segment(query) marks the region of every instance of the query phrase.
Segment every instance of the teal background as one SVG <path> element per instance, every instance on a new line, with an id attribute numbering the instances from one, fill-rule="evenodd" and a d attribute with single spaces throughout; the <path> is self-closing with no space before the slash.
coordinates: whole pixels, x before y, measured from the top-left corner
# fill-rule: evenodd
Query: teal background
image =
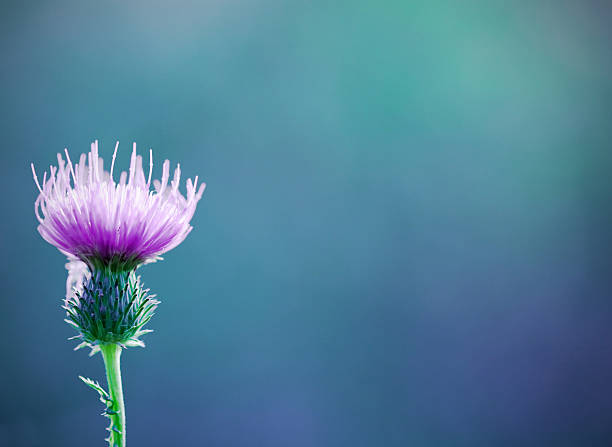
<path id="1" fill-rule="evenodd" d="M 133 348 L 123 354 L 129 446 L 386 446 L 606 446 L 612 444 L 612 307 L 610 296 L 612 277 L 612 73 L 611 8 L 607 2 L 477 1 L 453 2 L 193 1 L 136 1 L 124 2 L 1 2 L 0 15 L 1 248 L 0 267 L 0 447 L 102 446 L 106 422 L 95 394 L 76 379 L 79 374 L 104 380 L 102 359 L 74 351 L 60 306 L 66 276 L 63 257 L 37 234 L 33 206 L 37 191 L 29 173 L 31 160 L 42 170 L 67 146 L 75 158 L 99 138 L 102 156 L 109 161 L 116 139 L 121 141 L 117 166 L 127 169 L 132 140 L 144 152 L 153 147 L 158 178 L 164 157 L 181 164 L 184 175 L 202 177 L 209 185 L 195 214 L 192 234 L 162 262 L 142 268 L 143 280 L 162 300 L 145 349 Z"/>

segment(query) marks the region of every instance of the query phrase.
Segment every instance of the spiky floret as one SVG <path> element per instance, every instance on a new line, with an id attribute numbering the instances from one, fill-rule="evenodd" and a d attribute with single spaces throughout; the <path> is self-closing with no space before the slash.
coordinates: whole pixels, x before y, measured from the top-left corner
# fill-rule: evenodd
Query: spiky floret
<path id="1" fill-rule="evenodd" d="M 140 283 L 140 279 L 134 271 L 115 271 L 108 268 L 93 271 L 89 278 L 85 280 L 80 290 L 75 289 L 73 293 L 67 296 L 63 307 L 67 313 L 67 317 L 65 321 L 73 326 L 79 331 L 79 335 L 72 337 L 83 341 L 75 349 L 90 347 L 93 355 L 100 349 L 99 344 L 116 343 L 123 347 L 134 346 L 145 346 L 139 337 L 151 331 L 143 328 L 153 315 L 159 301 L 155 300 L 155 295 L 149 295 L 149 289 L 144 289 Z"/>
<path id="2" fill-rule="evenodd" d="M 191 231 L 190 221 L 206 186 L 203 182 L 198 188 L 198 177 L 186 181 L 187 194 L 183 196 L 179 190 L 181 170 L 178 165 L 174 173 L 174 178 L 170 180 L 170 163 L 167 159 L 162 165 L 162 177 L 160 181 L 151 179 L 153 163 L 151 150 L 148 177 L 143 169 L 143 160 L 134 147 L 128 172 L 122 172 L 117 183 L 113 176 L 114 164 L 118 143 L 113 154 L 110 171 L 104 171 L 103 160 L 98 155 L 98 142 L 94 141 L 89 153 L 81 155 L 78 163 L 73 165 L 66 149 L 66 162 L 59 153 L 57 166 L 51 166 L 49 178 L 44 172 L 41 185 L 32 164 L 33 175 L 40 192 L 35 204 L 35 213 L 39 223 L 38 230 L 44 239 L 65 254 L 84 261 L 92 270 L 102 266 L 114 265 L 118 269 L 130 270 L 141 264 L 156 258 L 180 244 Z"/>

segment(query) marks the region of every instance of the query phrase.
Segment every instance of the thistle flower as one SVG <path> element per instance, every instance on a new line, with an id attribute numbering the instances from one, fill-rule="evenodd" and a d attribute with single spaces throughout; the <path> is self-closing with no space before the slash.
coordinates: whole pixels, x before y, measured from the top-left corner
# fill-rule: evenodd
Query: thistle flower
<path id="1" fill-rule="evenodd" d="M 91 354 L 101 350 L 104 359 L 109 390 L 105 391 L 96 381 L 79 377 L 89 386 L 98 392 L 106 406 L 104 414 L 110 419 L 108 443 L 110 447 L 125 447 L 125 412 L 120 370 L 120 356 L 122 348 L 129 346 L 144 346 L 139 336 L 152 331 L 142 328 L 149 322 L 159 302 L 143 286 L 135 271 L 138 266 L 157 260 L 159 256 L 180 244 L 193 228 L 189 224 L 206 185 L 202 183 L 198 189 L 198 177 L 186 181 L 186 197 L 179 192 L 180 166 L 175 169 L 173 180 L 169 183 L 170 161 L 163 162 L 162 179 L 151 182 L 153 162 L 150 150 L 148 176 L 146 180 L 141 156 L 137 155 L 134 143 L 129 172 L 121 172 L 117 183 L 112 175 L 119 142 L 115 147 L 109 172 L 104 170 L 103 161 L 98 155 L 98 142 L 94 141 L 89 153 L 81 155 L 78 163 L 73 165 L 66 149 L 66 161 L 58 154 L 58 165 L 50 167 L 49 177 L 44 173 L 41 186 L 32 163 L 33 176 L 40 193 L 35 202 L 35 213 L 39 222 L 38 231 L 45 240 L 59 249 L 68 259 L 67 267 L 66 296 L 63 307 L 67 313 L 66 321 L 78 330 L 81 342 L 76 349 L 88 345 L 92 350 Z"/>
<path id="2" fill-rule="evenodd" d="M 153 161 L 151 150 L 148 176 L 146 180 L 141 156 L 136 154 L 136 147 L 134 143 L 129 172 L 121 172 L 118 183 L 112 178 L 118 143 L 115 147 L 109 172 L 104 171 L 102 158 L 98 157 L 98 141 L 91 144 L 89 155 L 82 154 L 78 162 L 73 167 L 67 149 L 65 163 L 61 154 L 57 155 L 58 167 L 51 166 L 49 179 L 44 174 L 42 186 L 39 182 L 32 163 L 32 172 L 40 193 L 35 202 L 35 213 L 39 223 L 38 230 L 42 237 L 65 254 L 84 261 L 92 270 L 107 266 L 115 270 L 131 270 L 141 264 L 151 261 L 180 244 L 192 229 L 189 223 L 205 188 L 204 182 L 197 189 L 198 177 L 186 181 L 187 193 L 185 198 L 179 191 L 180 175 L 180 165 L 176 167 L 173 180 L 169 183 L 170 162 L 166 160 L 163 164 L 161 181 L 153 181 L 154 191 L 150 190 Z"/>

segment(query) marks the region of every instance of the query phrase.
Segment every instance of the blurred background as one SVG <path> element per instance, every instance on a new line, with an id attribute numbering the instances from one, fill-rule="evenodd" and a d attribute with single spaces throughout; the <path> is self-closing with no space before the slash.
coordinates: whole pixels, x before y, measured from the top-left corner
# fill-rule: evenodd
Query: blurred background
<path id="1" fill-rule="evenodd" d="M 110 160 L 116 139 L 121 142 L 116 166 L 127 169 L 132 140 L 145 155 L 153 147 L 157 178 L 164 158 L 181 163 L 184 175 L 202 177 L 209 185 L 194 217 L 192 234 L 162 262 L 141 269 L 143 280 L 162 300 L 145 349 L 131 348 L 122 356 L 129 446 L 353 446 L 607 446 L 612 444 L 612 47 L 609 2 L 477 1 L 456 2 L 190 1 L 135 1 L 125 2 L 2 2 L 0 9 L 0 106 L 2 215 L 0 221 L 0 447 L 102 446 L 107 423 L 96 395 L 76 378 L 80 374 L 105 382 L 102 358 L 75 351 L 61 307 L 66 277 L 62 255 L 38 235 L 32 206 L 37 194 L 29 164 L 45 169 L 66 146 L 75 158 L 99 138 L 103 158 Z"/>

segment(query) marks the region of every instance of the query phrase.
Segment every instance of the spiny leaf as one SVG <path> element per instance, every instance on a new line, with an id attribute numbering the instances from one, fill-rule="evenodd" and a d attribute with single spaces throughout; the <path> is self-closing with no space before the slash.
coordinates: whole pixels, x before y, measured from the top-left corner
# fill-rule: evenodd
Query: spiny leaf
<path id="1" fill-rule="evenodd" d="M 106 404 L 108 407 L 112 407 L 113 402 L 109 395 L 102 387 L 99 383 L 92 380 L 93 379 L 86 378 L 82 376 L 78 377 L 87 385 L 99 393 L 101 402 Z"/>

